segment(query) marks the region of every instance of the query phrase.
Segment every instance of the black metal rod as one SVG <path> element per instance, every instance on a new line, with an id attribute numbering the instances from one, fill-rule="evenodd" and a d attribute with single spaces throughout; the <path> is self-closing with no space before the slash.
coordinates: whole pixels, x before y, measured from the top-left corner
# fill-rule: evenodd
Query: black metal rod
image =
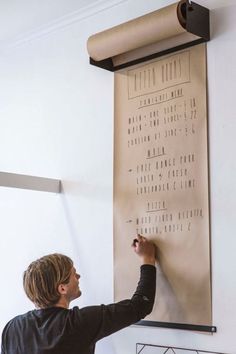
<path id="1" fill-rule="evenodd" d="M 144 326 L 159 327 L 173 329 L 177 329 L 195 331 L 206 332 L 211 333 L 215 333 L 217 332 L 217 328 L 215 326 L 201 325 L 187 324 L 177 323 L 161 322 L 142 320 L 135 324 L 138 325 Z"/>
<path id="2" fill-rule="evenodd" d="M 187 43 L 156 53 L 149 55 L 145 57 L 139 58 L 123 64 L 121 64 L 117 66 L 113 66 L 111 63 L 111 58 L 108 59 L 103 61 L 94 61 L 91 57 L 90 60 L 90 64 L 94 65 L 99 67 L 113 72 L 129 67 L 148 61 L 168 54 L 187 48 L 191 46 L 198 45 L 198 44 L 206 42 L 206 40 L 202 38 L 199 39 L 188 43 Z"/>

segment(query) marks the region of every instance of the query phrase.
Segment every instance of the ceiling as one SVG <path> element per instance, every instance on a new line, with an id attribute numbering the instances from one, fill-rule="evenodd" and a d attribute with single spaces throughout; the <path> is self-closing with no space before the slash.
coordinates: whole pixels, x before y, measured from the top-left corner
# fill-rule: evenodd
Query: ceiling
<path id="1" fill-rule="evenodd" d="M 40 29 L 40 27 L 50 24 L 59 19 L 77 12 L 88 9 L 96 5 L 99 5 L 103 3 L 109 3 L 109 0 L 0 0 L 0 45 L 6 43 L 16 40 L 28 35 L 32 31 Z M 211 9 L 228 6 L 235 6 L 236 0 L 196 0 L 196 2 Z M 178 0 L 167 0 L 167 4 Z M 137 0 L 145 2 L 146 0 Z"/>
<path id="2" fill-rule="evenodd" d="M 97 0 L 0 0 L 0 43 L 7 42 L 16 39 L 33 30 L 46 25 L 64 16 L 71 14 L 80 10 L 91 6 L 96 3 L 101 2 Z"/>

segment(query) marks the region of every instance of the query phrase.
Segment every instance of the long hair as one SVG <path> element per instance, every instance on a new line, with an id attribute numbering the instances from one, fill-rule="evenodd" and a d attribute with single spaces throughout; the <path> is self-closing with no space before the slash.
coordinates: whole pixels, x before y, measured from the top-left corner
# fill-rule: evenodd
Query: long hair
<path id="1" fill-rule="evenodd" d="M 36 307 L 41 308 L 45 308 L 50 307 L 54 305 L 58 302 L 60 298 L 60 294 L 58 291 L 58 286 L 61 284 L 68 284 L 73 264 L 72 260 L 68 257 L 62 254 L 54 253 L 56 254 L 50 254 L 40 258 L 30 264 L 26 270 L 23 275 L 23 286 L 26 294 L 30 300 L 34 303 Z"/>

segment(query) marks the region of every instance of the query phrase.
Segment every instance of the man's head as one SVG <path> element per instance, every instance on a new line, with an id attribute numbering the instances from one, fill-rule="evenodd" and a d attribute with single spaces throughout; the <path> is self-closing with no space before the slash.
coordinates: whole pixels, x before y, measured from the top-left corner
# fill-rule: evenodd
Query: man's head
<path id="1" fill-rule="evenodd" d="M 71 259 L 64 255 L 55 253 L 43 257 L 31 263 L 23 275 L 23 284 L 27 297 L 39 308 L 45 308 L 57 305 L 62 298 L 68 303 L 81 295 L 78 285 L 78 280 L 80 277 L 76 272 Z"/>

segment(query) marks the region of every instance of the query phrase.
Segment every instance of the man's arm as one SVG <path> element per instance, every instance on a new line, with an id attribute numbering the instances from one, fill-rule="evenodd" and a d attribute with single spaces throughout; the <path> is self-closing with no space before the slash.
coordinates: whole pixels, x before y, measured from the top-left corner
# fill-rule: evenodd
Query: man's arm
<path id="1" fill-rule="evenodd" d="M 135 252 L 140 258 L 141 262 L 140 274 L 140 278 L 135 292 L 131 299 L 118 302 L 113 304 L 87 307 L 80 310 L 81 318 L 88 330 L 87 332 L 88 340 L 94 343 L 100 339 L 136 322 L 143 318 L 152 311 L 155 297 L 156 283 L 156 271 L 155 264 L 156 248 L 154 244 L 142 236 L 138 236 L 136 242 L 133 243 L 133 248 Z"/>
<path id="2" fill-rule="evenodd" d="M 141 261 L 140 278 L 137 288 L 131 300 L 136 301 L 140 301 L 140 297 L 142 297 L 142 300 L 146 301 L 144 306 L 142 315 L 140 319 L 144 317 L 152 311 L 153 306 L 155 298 L 156 284 L 156 270 L 155 266 L 156 262 L 156 246 L 145 238 L 140 235 L 139 234 L 134 241 L 132 246 L 135 252 L 140 258 Z"/>

